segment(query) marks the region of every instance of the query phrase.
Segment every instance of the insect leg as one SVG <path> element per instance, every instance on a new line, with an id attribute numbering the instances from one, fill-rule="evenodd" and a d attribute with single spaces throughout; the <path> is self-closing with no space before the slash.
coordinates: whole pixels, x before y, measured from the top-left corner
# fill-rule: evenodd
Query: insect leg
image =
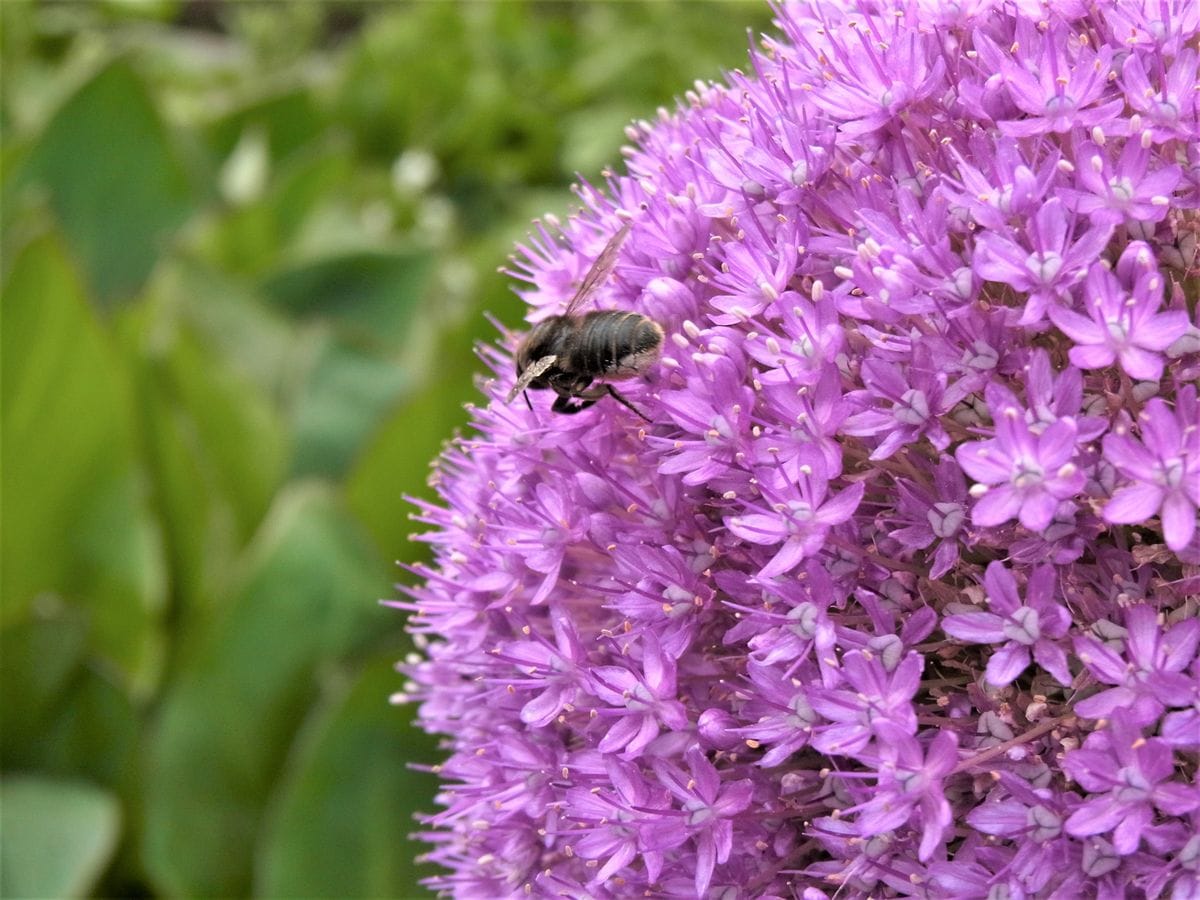
<path id="1" fill-rule="evenodd" d="M 603 395 L 602 391 L 598 393 L 596 388 L 588 389 L 593 379 L 583 376 L 569 376 L 564 373 L 551 379 L 551 387 L 557 395 L 555 400 L 551 407 L 553 412 L 569 414 L 574 414 L 593 405 L 598 397 Z"/>
<path id="2" fill-rule="evenodd" d="M 616 389 L 609 384 L 603 385 L 612 397 L 648 423 L 653 421 L 646 416 L 632 404 L 621 395 Z"/>
<path id="3" fill-rule="evenodd" d="M 556 398 L 551 407 L 553 412 L 566 414 L 575 414 L 593 405 L 597 401 L 594 399 L 583 399 L 573 396 L 560 394 Z"/>

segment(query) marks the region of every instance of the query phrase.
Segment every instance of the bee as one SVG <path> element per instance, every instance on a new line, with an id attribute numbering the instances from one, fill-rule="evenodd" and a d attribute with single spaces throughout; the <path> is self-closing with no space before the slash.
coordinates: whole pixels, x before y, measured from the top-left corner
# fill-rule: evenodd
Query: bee
<path id="1" fill-rule="evenodd" d="M 640 376 L 660 357 L 664 336 L 663 328 L 650 318 L 628 311 L 604 310 L 578 314 L 577 310 L 612 273 L 621 247 L 631 228 L 627 222 L 609 241 L 586 274 L 563 314 L 554 316 L 537 323 L 521 343 L 516 355 L 517 381 L 505 400 L 509 402 L 526 389 L 552 389 L 557 395 L 551 407 L 555 413 L 574 414 L 593 405 L 601 397 L 609 395 L 646 421 L 651 421 L 619 393 L 608 381 Z"/>

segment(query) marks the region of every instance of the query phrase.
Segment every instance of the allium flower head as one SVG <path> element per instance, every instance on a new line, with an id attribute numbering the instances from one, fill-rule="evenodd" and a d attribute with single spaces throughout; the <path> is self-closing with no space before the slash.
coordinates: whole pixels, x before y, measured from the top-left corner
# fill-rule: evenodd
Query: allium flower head
<path id="1" fill-rule="evenodd" d="M 614 233 L 629 228 L 611 270 L 582 309 L 621 309 L 654 319 L 665 332 L 660 362 L 619 389 L 647 421 L 607 396 L 570 416 L 552 413 L 547 390 L 507 405 L 519 333 L 481 351 L 492 372 L 470 434 L 447 448 L 433 477 L 441 502 L 418 504 L 435 560 L 416 568 L 403 607 L 421 654 L 404 666 L 422 727 L 443 737 L 441 809 L 425 819 L 433 888 L 458 897 L 1043 897 L 1194 896 L 1200 884 L 1199 738 L 1200 440 L 1197 237 L 1200 232 L 1200 105 L 1195 4 L 1172 2 L 885 3 L 796 0 L 778 8 L 779 31 L 721 84 L 696 84 L 673 113 L 631 126 L 624 172 L 577 190 L 582 209 L 565 224 L 539 224 L 511 268 L 534 323 L 559 314 Z"/>

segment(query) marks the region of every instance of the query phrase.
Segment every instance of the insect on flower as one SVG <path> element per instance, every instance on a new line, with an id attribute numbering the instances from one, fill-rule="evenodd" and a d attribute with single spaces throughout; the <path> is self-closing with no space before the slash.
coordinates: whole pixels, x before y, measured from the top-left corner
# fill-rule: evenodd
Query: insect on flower
<path id="1" fill-rule="evenodd" d="M 619 393 L 609 382 L 639 376 L 659 358 L 664 337 L 663 329 L 658 323 L 637 313 L 619 310 L 601 310 L 579 315 L 577 310 L 613 272 L 621 246 L 631 229 L 628 222 L 611 238 L 586 274 L 563 314 L 551 317 L 537 324 L 523 340 L 516 355 L 517 381 L 505 399 L 509 402 L 526 389 L 553 389 L 557 395 L 551 408 L 556 413 L 574 414 L 592 405 L 602 396 L 608 394 L 645 420 L 651 421 Z"/>

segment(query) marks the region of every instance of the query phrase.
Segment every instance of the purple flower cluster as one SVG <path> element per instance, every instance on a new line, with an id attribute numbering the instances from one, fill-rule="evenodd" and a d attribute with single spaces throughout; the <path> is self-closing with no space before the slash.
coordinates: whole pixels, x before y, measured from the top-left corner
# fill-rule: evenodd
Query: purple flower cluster
<path id="1" fill-rule="evenodd" d="M 434 888 L 458 897 L 1175 897 L 1200 897 L 1200 433 L 1197 239 L 1200 235 L 1200 6 L 1190 0 L 813 2 L 780 7 L 779 29 L 725 85 L 698 84 L 676 111 L 630 128 L 625 174 L 611 174 L 605 191 L 584 184 L 577 218 L 540 224 L 514 265 L 533 322 L 561 312 L 583 273 L 623 222 L 632 224 L 612 277 L 594 294 L 594 307 L 630 309 L 657 320 L 667 334 L 660 366 L 621 387 L 651 425 L 610 399 L 574 416 L 552 415 L 545 395 L 506 406 L 516 338 L 483 354 L 495 372 L 471 435 L 447 448 L 433 479 L 443 501 L 420 507 L 435 557 L 402 603 L 422 654 L 405 667 L 422 727 L 443 737 L 441 810 L 426 819 Z"/>

